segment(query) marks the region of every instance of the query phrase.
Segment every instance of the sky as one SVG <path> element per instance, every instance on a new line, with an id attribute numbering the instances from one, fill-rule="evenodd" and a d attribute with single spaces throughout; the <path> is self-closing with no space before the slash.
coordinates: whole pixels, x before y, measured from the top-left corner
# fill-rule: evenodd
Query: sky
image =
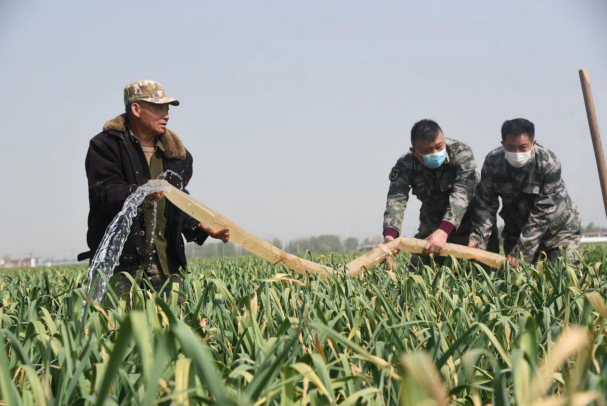
<path id="1" fill-rule="evenodd" d="M 536 141 L 558 154 L 569 193 L 580 209 L 583 223 L 607 224 L 578 74 L 583 67 L 589 71 L 600 127 L 607 136 L 607 0 L 461 1 L 218 1 L 24 1 L 4 0 L 0 2 L 0 109 L 3 157 L 0 161 L 0 255 L 19 257 L 30 254 L 61 259 L 86 250 L 88 191 L 84 163 L 89 140 L 101 130 L 104 123 L 124 111 L 123 90 L 127 84 L 144 78 L 161 82 L 169 96 L 179 99 L 182 105 L 171 109 L 170 126 L 194 157 L 194 175 L 188 188 L 194 197 L 259 237 L 288 239 L 328 233 L 361 238 L 380 235 L 391 167 L 410 147 L 410 127 L 423 117 L 437 120 L 446 135 L 471 145 L 480 169 L 487 153 L 499 145 L 501 123 L 520 116 L 536 123 Z M 419 203 L 412 197 L 406 211 L 402 235 L 413 236 L 418 224 Z"/>

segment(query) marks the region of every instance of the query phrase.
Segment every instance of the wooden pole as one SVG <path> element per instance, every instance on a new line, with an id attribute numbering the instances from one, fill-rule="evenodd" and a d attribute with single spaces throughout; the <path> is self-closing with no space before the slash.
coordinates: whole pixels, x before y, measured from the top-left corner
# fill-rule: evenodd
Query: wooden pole
<path id="1" fill-rule="evenodd" d="M 593 98 L 592 92 L 587 70 L 582 68 L 579 73 L 587 114 L 597 165 L 604 203 L 606 214 L 607 216 L 607 169 L 601 140 L 599 130 Z"/>

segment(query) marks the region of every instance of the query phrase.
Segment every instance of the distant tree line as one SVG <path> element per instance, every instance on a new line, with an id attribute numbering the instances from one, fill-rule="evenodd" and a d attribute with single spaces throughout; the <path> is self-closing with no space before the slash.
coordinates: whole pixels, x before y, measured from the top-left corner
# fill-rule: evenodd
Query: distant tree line
<path id="1" fill-rule="evenodd" d="M 582 233 L 596 232 L 607 231 L 607 227 L 595 225 L 592 221 L 585 226 L 582 226 Z"/>
<path id="2" fill-rule="evenodd" d="M 349 252 L 356 251 L 360 245 L 378 244 L 382 242 L 382 238 L 366 238 L 362 241 L 354 237 L 349 237 L 343 240 L 338 235 L 322 235 L 302 238 L 289 241 L 285 244 L 279 239 L 275 238 L 269 241 L 273 245 L 289 253 L 296 254 L 305 254 L 308 250 L 315 253 L 344 252 Z M 206 242 L 202 247 L 192 243 L 186 245 L 186 255 L 190 258 L 230 257 L 234 256 L 249 255 L 249 252 L 231 242 L 224 244 L 220 242 Z"/>
<path id="3" fill-rule="evenodd" d="M 247 255 L 247 252 L 233 243 L 229 242 L 225 244 L 221 242 L 206 242 L 201 246 L 194 243 L 188 243 L 185 248 L 187 258 L 205 258 L 228 257 Z"/>

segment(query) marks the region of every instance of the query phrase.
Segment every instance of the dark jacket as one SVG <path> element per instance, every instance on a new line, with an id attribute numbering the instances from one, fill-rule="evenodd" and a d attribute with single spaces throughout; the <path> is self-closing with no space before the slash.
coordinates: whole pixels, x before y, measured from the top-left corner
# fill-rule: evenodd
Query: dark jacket
<path id="1" fill-rule="evenodd" d="M 103 131 L 91 139 L 85 164 L 88 181 L 90 209 L 88 219 L 87 243 L 90 249 L 89 257 L 93 257 L 108 226 L 121 209 L 126 199 L 136 188 L 144 183 L 142 163 L 129 134 L 128 123 L 124 114 L 104 124 Z M 167 202 L 165 214 L 166 221 L 167 256 L 185 269 L 187 265 L 182 234 L 189 241 L 202 245 L 208 236 L 204 231 L 196 228 L 198 221 L 185 214 L 171 203 Z M 160 139 L 165 149 L 163 160 L 164 171 L 171 170 L 180 176 L 167 176 L 167 181 L 177 188 L 185 190 L 192 175 L 193 158 L 183 145 L 175 133 L 167 129 Z M 142 209 L 134 219 L 120 259 L 120 267 L 132 268 L 141 265 L 146 258 L 145 245 L 145 225 Z M 81 254 L 79 260 L 88 257 Z"/>

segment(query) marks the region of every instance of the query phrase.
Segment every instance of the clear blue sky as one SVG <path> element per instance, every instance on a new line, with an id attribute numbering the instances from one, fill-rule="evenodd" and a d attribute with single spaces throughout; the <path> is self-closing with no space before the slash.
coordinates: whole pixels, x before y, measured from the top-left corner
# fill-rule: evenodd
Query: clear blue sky
<path id="1" fill-rule="evenodd" d="M 480 1 L 258 1 L 254 2 L 76 1 L 7 1 L 0 2 L 0 107 L 2 123 L 0 254 L 66 256 L 84 251 L 88 200 L 84 161 L 89 140 L 123 110 L 122 93 L 125 84 L 144 78 L 160 81 L 168 93 L 183 103 L 172 110 L 169 127 L 178 133 L 195 158 L 194 175 L 189 190 L 194 196 L 260 237 L 288 239 L 325 233 L 363 237 L 380 234 L 390 169 L 409 146 L 409 130 L 421 117 L 437 119 L 447 136 L 465 141 L 473 148 L 479 167 L 490 150 L 499 145 L 501 124 L 506 118 L 525 117 L 536 123 L 536 139 L 561 157 L 567 189 L 582 211 L 583 222 L 606 223 L 578 75 L 578 69 L 588 68 L 604 137 L 607 133 L 607 0 Z M 404 235 L 414 235 L 420 205 L 413 199 L 405 215 Z"/>

